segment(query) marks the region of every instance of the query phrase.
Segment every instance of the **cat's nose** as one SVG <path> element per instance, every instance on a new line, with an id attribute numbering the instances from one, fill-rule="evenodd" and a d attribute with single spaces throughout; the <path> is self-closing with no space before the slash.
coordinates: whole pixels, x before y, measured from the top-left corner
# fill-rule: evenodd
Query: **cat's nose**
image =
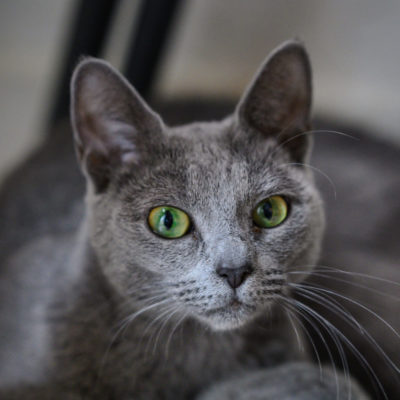
<path id="1" fill-rule="evenodd" d="M 239 267 L 226 267 L 221 263 L 216 269 L 217 274 L 222 277 L 226 279 L 229 285 L 234 289 L 238 287 L 243 283 L 247 276 L 251 274 L 253 270 L 252 266 L 247 263 Z"/>

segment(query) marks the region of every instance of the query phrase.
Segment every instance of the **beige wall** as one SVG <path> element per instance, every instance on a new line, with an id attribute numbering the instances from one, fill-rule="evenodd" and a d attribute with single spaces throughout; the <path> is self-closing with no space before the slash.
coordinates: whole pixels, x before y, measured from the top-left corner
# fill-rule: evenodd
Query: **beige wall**
<path id="1" fill-rule="evenodd" d="M 38 140 L 43 117 L 45 116 L 49 105 L 49 96 L 56 69 L 59 65 L 60 55 L 63 49 L 61 47 L 66 26 L 74 0 L 0 0 L 0 178 L 13 165 L 21 159 Z"/>
<path id="2" fill-rule="evenodd" d="M 305 42 L 311 56 L 314 71 L 315 111 L 358 122 L 374 129 L 400 142 L 400 0 L 291 0 L 193 0 L 184 10 L 169 51 L 166 65 L 162 73 L 161 90 L 167 97 L 177 94 L 194 93 L 238 96 L 260 63 L 272 48 L 288 38 L 299 37 Z"/>

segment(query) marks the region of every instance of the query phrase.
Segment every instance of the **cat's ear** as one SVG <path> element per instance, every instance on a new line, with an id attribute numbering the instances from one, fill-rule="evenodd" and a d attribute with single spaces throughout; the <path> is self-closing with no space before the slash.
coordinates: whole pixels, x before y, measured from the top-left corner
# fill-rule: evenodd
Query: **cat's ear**
<path id="1" fill-rule="evenodd" d="M 310 129 L 310 113 L 312 93 L 311 82 L 311 69 L 309 59 L 305 49 L 302 44 L 297 41 L 289 41 L 277 48 L 266 60 L 239 102 L 237 110 L 240 123 L 257 131 L 267 137 L 275 137 L 281 145 L 288 150 L 293 160 L 300 163 L 307 156 L 309 145 L 309 135 L 304 135 L 300 133 Z"/>
<path id="2" fill-rule="evenodd" d="M 152 140 L 162 133 L 163 124 L 159 116 L 153 111 L 149 107 L 123 76 L 106 62 L 98 59 L 88 58 L 81 62 L 76 68 L 73 75 L 71 85 L 71 118 L 74 132 L 75 146 L 82 168 L 87 176 L 92 182 L 97 192 L 103 191 L 107 186 L 114 170 L 127 165 L 139 163 L 144 142 Z"/>

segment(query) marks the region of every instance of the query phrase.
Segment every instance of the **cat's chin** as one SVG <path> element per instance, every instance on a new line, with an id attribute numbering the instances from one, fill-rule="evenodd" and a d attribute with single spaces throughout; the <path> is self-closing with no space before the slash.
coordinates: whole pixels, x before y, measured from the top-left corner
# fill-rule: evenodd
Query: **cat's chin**
<path id="1" fill-rule="evenodd" d="M 199 317 L 199 318 L 213 329 L 219 331 L 227 330 L 231 330 L 239 328 L 245 325 L 254 319 L 257 315 L 256 311 L 256 307 L 242 304 L 236 304 L 223 307 L 209 310 Z"/>

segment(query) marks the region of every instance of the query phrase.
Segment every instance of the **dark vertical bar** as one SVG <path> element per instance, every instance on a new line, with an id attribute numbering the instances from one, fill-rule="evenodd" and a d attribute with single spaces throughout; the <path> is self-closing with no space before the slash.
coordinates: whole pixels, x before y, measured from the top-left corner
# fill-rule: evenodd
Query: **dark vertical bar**
<path id="1" fill-rule="evenodd" d="M 173 21 L 182 0 L 143 0 L 139 10 L 137 22 L 133 28 L 132 44 L 130 47 L 124 70 L 125 75 L 143 97 L 148 97 L 152 88 L 160 59 L 171 29 Z"/>
<path id="2" fill-rule="evenodd" d="M 83 55 L 98 56 L 103 48 L 113 14 L 118 4 L 119 0 L 79 0 L 78 2 L 69 40 L 58 83 L 55 94 L 54 105 L 50 115 L 50 125 L 53 126 L 57 121 L 68 116 L 69 110 L 69 85 L 72 71 L 78 59 Z"/>

